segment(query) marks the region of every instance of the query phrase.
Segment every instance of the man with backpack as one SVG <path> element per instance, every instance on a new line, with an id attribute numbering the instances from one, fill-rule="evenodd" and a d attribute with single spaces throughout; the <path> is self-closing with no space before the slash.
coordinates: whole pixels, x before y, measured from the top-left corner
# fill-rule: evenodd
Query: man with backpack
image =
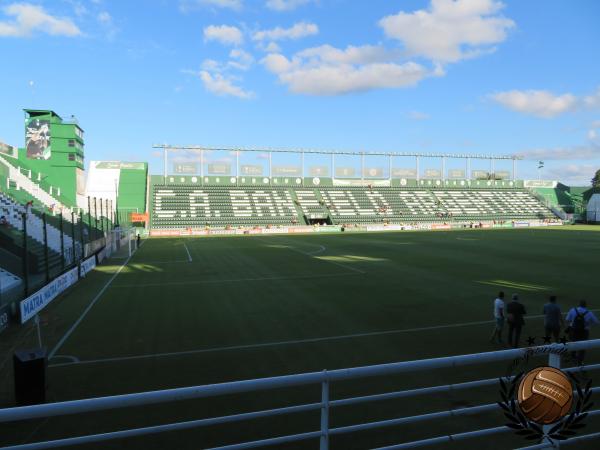
<path id="1" fill-rule="evenodd" d="M 581 300 L 579 306 L 571 309 L 567 315 L 566 320 L 569 325 L 568 330 L 570 341 L 583 341 L 589 339 L 589 329 L 591 325 L 598 325 L 600 322 L 596 317 L 593 312 L 587 309 L 587 303 L 585 300 Z M 576 352 L 574 356 L 580 364 L 583 362 L 585 351 L 581 350 Z"/>
<path id="2" fill-rule="evenodd" d="M 527 314 L 524 305 L 519 302 L 519 298 L 517 294 L 512 294 L 512 301 L 506 306 L 507 320 L 509 328 L 508 333 L 508 345 L 516 348 L 518 347 L 522 328 L 525 322 L 524 321 L 523 316 Z"/>

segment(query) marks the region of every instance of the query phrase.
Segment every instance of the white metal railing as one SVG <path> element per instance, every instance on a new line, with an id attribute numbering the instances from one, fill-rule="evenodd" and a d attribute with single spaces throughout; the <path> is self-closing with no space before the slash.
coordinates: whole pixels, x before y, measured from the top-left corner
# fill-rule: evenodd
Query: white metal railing
<path id="1" fill-rule="evenodd" d="M 329 437 L 361 431 L 422 422 L 434 419 L 471 415 L 499 409 L 496 403 L 454 409 L 443 411 L 331 428 L 329 423 L 330 411 L 336 407 L 382 400 L 412 397 L 425 394 L 462 390 L 477 387 L 492 385 L 498 382 L 497 378 L 393 392 L 332 400 L 330 396 L 330 384 L 337 381 L 472 365 L 511 360 L 525 356 L 532 348 L 508 350 L 394 363 L 257 379 L 112 396 L 12 408 L 0 409 L 0 423 L 83 413 L 243 393 L 264 391 L 287 387 L 321 384 L 321 401 L 271 409 L 118 431 L 3 447 L 3 449 L 41 449 L 62 447 L 209 426 L 307 411 L 320 411 L 320 430 L 216 447 L 211 450 L 238 450 L 308 440 L 319 440 L 320 450 L 329 449 Z M 383 447 L 377 450 L 414 448 L 513 431 L 504 425 L 497 427 L 441 436 Z M 560 352 L 600 348 L 600 339 L 588 341 L 534 347 L 535 351 L 530 356 L 548 356 L 548 366 L 560 367 Z M 600 437 L 600 432 L 574 437 L 562 442 L 560 446 Z M 525 448 L 551 448 L 550 442 Z M 600 369 L 600 364 L 584 366 L 586 370 Z M 589 416 L 600 415 L 600 410 L 589 411 Z M 582 369 L 575 366 L 564 371 L 577 371 Z M 600 391 L 600 386 L 592 389 L 596 393 Z"/>

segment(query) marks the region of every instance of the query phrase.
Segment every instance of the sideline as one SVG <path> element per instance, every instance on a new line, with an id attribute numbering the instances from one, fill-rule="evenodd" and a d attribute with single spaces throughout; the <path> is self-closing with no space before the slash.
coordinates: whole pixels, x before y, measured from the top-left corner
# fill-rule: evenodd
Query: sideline
<path id="1" fill-rule="evenodd" d="M 188 262 L 190 263 L 192 262 L 192 258 L 188 248 L 186 244 L 185 245 L 185 241 L 183 244 L 188 256 Z"/>
<path id="2" fill-rule="evenodd" d="M 152 354 L 117 357 L 97 359 L 51 364 L 47 367 L 57 367 L 126 361 L 166 357 L 171 357 L 228 351 L 254 349 L 321 342 L 334 341 L 365 337 L 392 335 L 396 334 L 427 331 L 443 329 L 495 324 L 495 320 L 486 320 L 484 321 L 479 321 L 423 327 L 369 332 L 344 335 L 291 340 L 252 344 L 218 347 L 177 352 L 167 352 Z M 527 316 L 531 319 L 537 319 L 545 317 L 542 315 Z M 600 309 L 590 309 L 590 311 L 600 311 Z"/>
<path id="3" fill-rule="evenodd" d="M 86 308 L 75 322 L 67 331 L 65 334 L 51 351 L 48 356 L 48 360 L 52 359 L 56 353 L 70 336 L 78 326 L 88 313 L 94 305 L 101 297 L 113 281 L 115 279 L 137 251 L 130 256 L 125 260 L 119 268 L 112 276 L 98 293 Z M 140 248 L 146 242 L 144 241 L 140 246 Z"/>

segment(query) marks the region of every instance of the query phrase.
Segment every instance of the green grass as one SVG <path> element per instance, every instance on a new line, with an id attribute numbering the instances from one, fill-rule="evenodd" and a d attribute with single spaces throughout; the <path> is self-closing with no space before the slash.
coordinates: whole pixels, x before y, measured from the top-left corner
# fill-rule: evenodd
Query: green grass
<path id="1" fill-rule="evenodd" d="M 92 363 L 51 366 L 69 359 L 54 358 L 49 369 L 49 398 L 56 401 L 364 365 L 497 350 L 503 347 L 488 343 L 492 322 L 446 328 L 442 326 L 491 320 L 492 301 L 499 290 L 519 293 L 530 315 L 539 315 L 549 294 L 557 295 L 564 312 L 584 297 L 592 308 L 600 308 L 597 277 L 600 227 L 567 227 L 547 229 L 280 236 L 148 240 L 107 288 L 56 354 Z M 219 415 L 319 400 L 318 386 L 81 415 L 0 427 L 0 443 L 45 439 Z M 318 429 L 318 412 L 228 426 L 137 438 L 88 448 L 190 449 Z M 498 401 L 495 388 L 377 403 L 332 410 L 332 426 L 404 416 Z M 333 449 L 366 448 L 504 424 L 501 413 L 472 416 L 331 438 Z M 112 258 L 43 313 L 45 346 L 52 349 L 125 260 Z M 332 398 L 502 376 L 508 363 L 333 384 Z M 507 434 L 438 448 L 513 448 L 527 443 Z M 522 337 L 543 335 L 541 318 L 528 318 Z M 280 342 L 390 331 L 400 332 L 275 345 Z M 315 441 L 276 448 L 317 448 Z M 598 431 L 600 422 L 590 419 L 587 431 Z M 9 387 L 1 395 L 5 406 L 11 402 Z M 600 362 L 599 352 L 592 352 L 587 360 Z M 34 336 L 20 336 L 22 345 Z M 440 326 L 429 330 L 399 331 Z"/>

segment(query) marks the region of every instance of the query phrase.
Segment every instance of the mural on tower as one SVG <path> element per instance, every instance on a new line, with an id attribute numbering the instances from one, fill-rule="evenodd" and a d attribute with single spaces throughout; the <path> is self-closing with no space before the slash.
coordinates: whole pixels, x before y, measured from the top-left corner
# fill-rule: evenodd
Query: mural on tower
<path id="1" fill-rule="evenodd" d="M 35 118 L 31 118 L 26 124 L 26 140 L 27 158 L 32 159 L 42 159 L 46 160 L 50 158 L 51 154 L 51 148 L 50 141 L 51 137 L 50 128 L 50 121 L 46 120 L 42 120 Z"/>

